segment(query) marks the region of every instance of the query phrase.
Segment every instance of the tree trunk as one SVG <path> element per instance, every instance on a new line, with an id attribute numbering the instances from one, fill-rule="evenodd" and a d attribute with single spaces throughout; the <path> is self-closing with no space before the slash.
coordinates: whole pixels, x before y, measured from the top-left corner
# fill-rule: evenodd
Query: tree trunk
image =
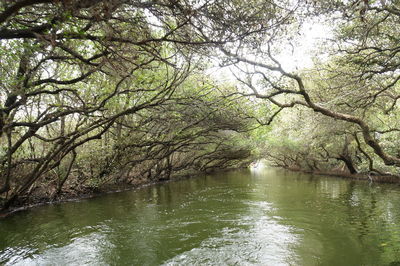
<path id="1" fill-rule="evenodd" d="M 337 159 L 344 162 L 347 168 L 351 174 L 356 174 L 358 172 L 355 167 L 353 161 L 349 156 L 344 156 L 342 155 L 337 158 Z"/>

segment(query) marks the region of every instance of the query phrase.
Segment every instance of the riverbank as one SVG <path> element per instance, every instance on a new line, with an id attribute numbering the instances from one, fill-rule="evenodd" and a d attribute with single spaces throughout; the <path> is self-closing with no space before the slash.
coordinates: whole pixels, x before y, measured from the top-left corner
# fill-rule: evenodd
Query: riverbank
<path id="1" fill-rule="evenodd" d="M 292 168 L 288 167 L 290 168 L 284 168 L 284 169 L 295 172 L 300 172 L 314 175 L 329 176 L 352 179 L 355 180 L 359 180 L 379 183 L 383 183 L 400 184 L 400 177 L 392 175 L 386 174 L 388 175 L 369 175 L 365 173 L 361 173 L 353 174 L 347 172 L 341 171 L 313 171 L 296 168 Z"/>
<path id="2" fill-rule="evenodd" d="M 70 202 L 79 201 L 96 197 L 111 193 L 116 193 L 138 189 L 145 187 L 173 181 L 177 181 L 185 179 L 198 177 L 209 173 L 197 172 L 190 172 L 192 173 L 178 174 L 174 175 L 169 179 L 153 180 L 141 179 L 137 179 L 135 183 L 128 184 L 124 183 L 118 184 L 108 184 L 94 188 L 85 188 L 80 191 L 65 191 L 55 198 L 32 197 L 28 199 L 22 199 L 15 205 L 8 209 L 0 211 L 0 219 L 21 211 L 27 210 L 31 208 L 52 204 L 58 204 L 66 202 Z M 353 174 L 341 171 L 313 171 L 296 168 L 282 168 L 290 171 L 322 176 L 330 176 L 356 180 L 380 183 L 400 184 L 400 178 L 392 175 L 368 175 L 363 173 Z M 221 172 L 233 170 L 232 168 L 230 169 L 222 169 L 213 172 Z M 235 168 L 239 170 L 244 168 Z"/>
<path id="3" fill-rule="evenodd" d="M 115 193 L 137 189 L 150 185 L 164 182 L 168 182 L 166 180 L 158 181 L 154 181 L 148 180 L 135 184 L 115 184 L 111 186 L 106 186 L 98 188 L 86 188 L 80 191 L 68 192 L 64 192 L 55 198 L 37 197 L 32 197 L 28 199 L 21 199 L 13 206 L 7 209 L 0 211 L 0 219 L 21 211 L 27 210 L 31 208 L 52 204 L 58 204 L 66 202 L 78 201 L 92 198 L 100 196 L 106 194 L 111 193 Z"/>
<path id="4" fill-rule="evenodd" d="M 159 179 L 155 180 L 143 179 L 137 179 L 135 183 L 107 184 L 94 188 L 85 188 L 79 191 L 65 191 L 55 198 L 37 197 L 30 197 L 29 199 L 23 198 L 10 208 L 0 211 L 0 219 L 7 217 L 18 212 L 45 205 L 65 203 L 66 202 L 74 202 L 97 197 L 111 193 L 116 193 L 144 188 L 145 187 L 169 182 L 173 182 L 191 178 L 194 178 L 217 172 L 225 172 L 233 170 L 244 169 L 244 167 L 239 168 L 230 168 L 214 170 L 211 172 L 201 172 L 195 171 L 178 174 L 173 174 L 170 179 Z"/>
<path id="5" fill-rule="evenodd" d="M 170 179 L 148 180 L 150 179 L 137 179 L 134 183 L 106 184 L 102 186 L 93 188 L 89 187 L 84 188 L 78 191 L 64 191 L 55 198 L 39 197 L 22 198 L 13 206 L 7 209 L 0 211 L 0 219 L 7 217 L 18 212 L 45 205 L 56 204 L 78 201 L 97 197 L 111 193 L 116 193 L 138 189 L 148 186 L 186 179 L 201 176 L 207 173 L 197 172 L 193 172 L 189 173 L 172 175 Z"/>

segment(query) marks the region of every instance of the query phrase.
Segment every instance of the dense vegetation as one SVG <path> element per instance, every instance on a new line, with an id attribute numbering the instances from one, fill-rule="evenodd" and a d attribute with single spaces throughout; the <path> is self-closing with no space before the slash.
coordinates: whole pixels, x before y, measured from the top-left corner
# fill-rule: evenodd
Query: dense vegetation
<path id="1" fill-rule="evenodd" d="M 291 79 L 290 92 L 284 91 L 286 85 L 274 87 L 275 91 L 286 95 L 278 105 L 282 108 L 293 107 L 290 114 L 280 117 L 280 126 L 274 128 L 273 135 L 281 135 L 280 141 L 271 143 L 271 149 L 267 151 L 278 165 L 314 170 L 344 169 L 353 174 L 360 172 L 368 172 L 372 174 L 399 176 L 400 159 L 399 136 L 400 131 L 398 101 L 400 97 L 399 73 L 400 59 L 399 25 L 400 19 L 399 1 L 357 1 L 346 4 L 332 3 L 319 6 L 316 10 L 330 22 L 335 24 L 330 26 L 334 29 L 334 38 L 325 42 L 321 47 L 325 60 L 316 58 L 315 66 L 311 69 L 304 69 L 295 74 L 286 72 L 275 64 L 282 77 Z"/>
<path id="2" fill-rule="evenodd" d="M 63 195 L 95 190 L 104 185 L 119 184 L 134 184 L 141 181 L 169 179 L 173 174 L 245 166 L 258 157 L 266 157 L 275 164 L 283 167 L 314 170 L 344 169 L 350 173 L 367 172 L 397 176 L 400 165 L 398 100 L 400 96 L 400 51 L 399 30 L 400 14 L 399 1 L 297 1 L 290 1 L 158 0 L 113 0 L 109 1 L 87 0 L 13 0 L 0 3 L 0 51 L 2 87 L 0 93 L 0 201 L 3 209 L 33 197 L 56 198 Z M 301 26 L 311 19 L 322 21 L 334 32 L 334 36 L 323 43 L 315 57 L 314 67 L 287 71 L 277 59 L 289 47 L 295 48 Z M 231 67 L 237 83 L 223 83 L 206 71 L 216 64 Z"/>

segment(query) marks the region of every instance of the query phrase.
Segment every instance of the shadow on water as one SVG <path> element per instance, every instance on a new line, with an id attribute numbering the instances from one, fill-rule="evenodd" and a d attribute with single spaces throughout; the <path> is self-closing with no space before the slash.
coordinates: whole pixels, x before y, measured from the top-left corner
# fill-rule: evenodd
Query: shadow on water
<path id="1" fill-rule="evenodd" d="M 272 169 L 255 169 L 231 172 L 161 184 L 137 190 L 107 195 L 93 199 L 37 208 L 22 212 L 0 221 L 0 264 L 59 265 L 67 264 L 116 265 L 190 265 L 195 264 L 208 265 L 241 265 L 245 264 L 272 265 L 397 265 L 400 260 L 400 190 L 397 186 L 381 184 L 369 186 L 365 183 L 329 177 L 321 177 Z"/>

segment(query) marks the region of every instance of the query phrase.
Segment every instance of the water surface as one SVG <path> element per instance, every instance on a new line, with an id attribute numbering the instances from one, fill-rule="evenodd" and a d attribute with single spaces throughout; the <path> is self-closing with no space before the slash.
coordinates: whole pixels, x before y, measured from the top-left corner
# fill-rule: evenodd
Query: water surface
<path id="1" fill-rule="evenodd" d="M 250 265 L 400 265 L 400 187 L 393 185 L 361 182 L 329 177 L 320 177 L 271 169 L 260 169 L 223 173 L 162 184 L 131 191 L 107 195 L 87 200 L 40 207 L 19 213 L 0 221 L 0 264 L 11 265 Z"/>

